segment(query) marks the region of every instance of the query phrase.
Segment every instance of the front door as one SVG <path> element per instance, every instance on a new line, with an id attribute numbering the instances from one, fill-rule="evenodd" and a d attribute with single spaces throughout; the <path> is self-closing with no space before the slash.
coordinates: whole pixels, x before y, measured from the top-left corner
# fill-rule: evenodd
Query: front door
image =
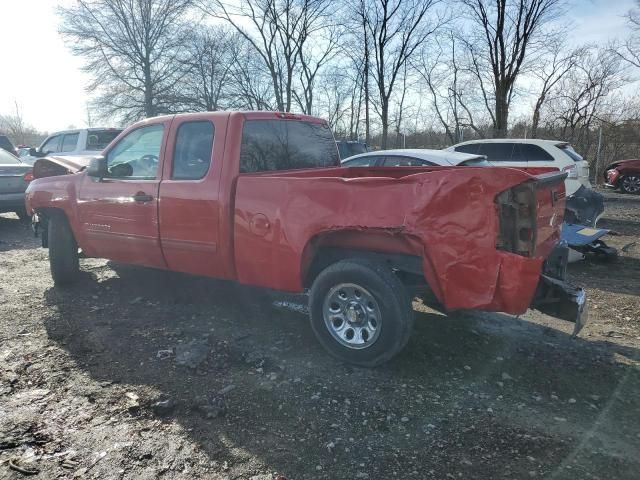
<path id="1" fill-rule="evenodd" d="M 160 179 L 160 167 L 162 163 L 165 138 L 170 125 L 170 119 L 136 128 L 123 137 L 117 144 L 106 153 L 109 175 L 102 179 L 84 176 L 77 198 L 78 212 L 86 253 L 91 256 L 98 256 L 122 262 L 161 268 L 166 267 L 162 254 L 159 238 L 158 215 L 158 198 Z"/>

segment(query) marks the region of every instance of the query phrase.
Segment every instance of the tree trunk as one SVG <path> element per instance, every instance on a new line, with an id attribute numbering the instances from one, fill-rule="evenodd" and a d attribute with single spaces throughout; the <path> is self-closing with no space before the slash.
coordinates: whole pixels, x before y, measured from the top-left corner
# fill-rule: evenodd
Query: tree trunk
<path id="1" fill-rule="evenodd" d="M 540 118 L 540 114 L 541 108 L 545 100 L 546 95 L 543 94 L 537 99 L 533 114 L 531 134 L 531 138 L 537 138 L 537 131 L 539 123 Z"/>
<path id="2" fill-rule="evenodd" d="M 382 130 L 381 149 L 384 150 L 388 148 L 388 114 L 389 100 L 386 98 L 381 98 L 381 114 Z"/>
<path id="3" fill-rule="evenodd" d="M 157 115 L 155 107 L 153 101 L 153 86 L 151 76 L 151 68 L 149 63 L 145 63 L 144 68 L 144 100 L 145 116 L 148 118 L 154 117 Z"/>
<path id="4" fill-rule="evenodd" d="M 495 112 L 494 138 L 506 138 L 507 134 L 508 117 L 509 109 L 507 95 L 507 89 L 500 85 L 496 85 Z"/>

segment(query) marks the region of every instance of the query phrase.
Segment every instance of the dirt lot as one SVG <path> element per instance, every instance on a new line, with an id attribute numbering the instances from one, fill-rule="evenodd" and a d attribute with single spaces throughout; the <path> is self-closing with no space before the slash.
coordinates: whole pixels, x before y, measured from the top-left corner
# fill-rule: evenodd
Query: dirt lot
<path id="1" fill-rule="evenodd" d="M 570 277 L 588 290 L 591 322 L 576 340 L 570 337 L 572 325 L 530 312 L 519 319 L 500 314 L 458 313 L 446 317 L 416 303 L 416 329 L 407 349 L 392 363 L 374 370 L 354 368 L 329 358 L 315 341 L 301 308 L 304 298 L 288 298 L 222 282 L 112 264 L 101 260 L 82 260 L 85 275 L 80 285 L 68 290 L 54 289 L 48 272 L 47 253 L 13 215 L 0 215 L 0 478 L 23 478 L 11 465 L 39 472 L 35 478 L 149 479 L 153 478 L 270 479 L 503 478 L 638 479 L 640 472 L 640 197 L 607 194 L 607 215 L 601 224 L 618 232 L 607 241 L 624 250 L 615 266 L 586 262 L 570 266 Z"/>

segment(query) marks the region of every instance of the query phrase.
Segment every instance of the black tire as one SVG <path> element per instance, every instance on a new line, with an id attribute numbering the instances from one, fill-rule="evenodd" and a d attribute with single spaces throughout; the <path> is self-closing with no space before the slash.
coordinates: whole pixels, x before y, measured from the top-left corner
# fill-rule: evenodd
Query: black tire
<path id="1" fill-rule="evenodd" d="M 620 178 L 618 184 L 620 186 L 620 190 L 624 193 L 637 195 L 640 194 L 640 188 L 637 187 L 640 181 L 640 174 L 633 174 L 631 175 L 626 175 Z"/>
<path id="2" fill-rule="evenodd" d="M 31 218 L 27 213 L 26 209 L 24 208 L 20 208 L 14 212 L 18 217 L 21 221 L 25 221 L 25 222 L 31 219 Z"/>
<path id="3" fill-rule="evenodd" d="M 79 264 L 78 247 L 66 217 L 62 215 L 55 215 L 48 219 L 48 239 L 50 270 L 53 280 L 56 285 L 67 285 L 73 283 L 78 279 L 79 273 Z"/>
<path id="4" fill-rule="evenodd" d="M 309 302 L 311 326 L 318 340 L 329 353 L 338 359 L 361 366 L 372 367 L 379 365 L 391 359 L 405 347 L 412 331 L 413 323 L 413 312 L 411 300 L 403 284 L 387 265 L 380 263 L 358 258 L 339 261 L 324 269 L 315 280 L 311 289 Z M 378 305 L 380 318 L 379 332 L 370 345 L 357 349 L 344 345 L 334 337 L 325 321 L 323 310 L 325 300 L 334 288 L 343 284 L 351 284 L 363 287 L 373 298 Z"/>

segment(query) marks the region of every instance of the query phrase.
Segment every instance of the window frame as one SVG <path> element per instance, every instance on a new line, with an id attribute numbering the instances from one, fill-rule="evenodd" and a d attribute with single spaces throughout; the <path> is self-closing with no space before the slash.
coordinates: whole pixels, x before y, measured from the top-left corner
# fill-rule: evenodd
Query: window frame
<path id="1" fill-rule="evenodd" d="M 103 154 L 106 161 L 108 174 L 105 178 L 112 180 L 122 180 L 145 181 L 143 180 L 159 181 L 162 177 L 162 169 L 161 167 L 163 152 L 162 152 L 165 139 L 166 127 L 164 123 L 150 123 L 152 124 L 141 125 L 129 131 L 113 145 L 113 147 Z M 160 127 L 162 133 L 159 147 L 158 158 L 158 168 L 154 177 L 142 176 L 113 176 L 109 170 L 109 156 L 118 146 L 122 142 L 130 135 L 140 130 L 147 128 L 151 128 L 154 127 Z"/>
<path id="2" fill-rule="evenodd" d="M 215 141 L 216 129 L 213 121 L 206 119 L 201 119 L 199 120 L 188 120 L 181 123 L 180 124 L 175 131 L 173 150 L 172 154 L 171 169 L 169 173 L 169 179 L 172 181 L 199 181 L 206 178 L 211 169 L 215 146 Z M 196 123 L 207 123 L 211 125 L 212 131 L 210 153 L 208 161 L 207 168 L 201 176 L 196 178 L 176 178 L 174 177 L 176 162 L 176 153 L 180 131 L 183 126 Z"/>

